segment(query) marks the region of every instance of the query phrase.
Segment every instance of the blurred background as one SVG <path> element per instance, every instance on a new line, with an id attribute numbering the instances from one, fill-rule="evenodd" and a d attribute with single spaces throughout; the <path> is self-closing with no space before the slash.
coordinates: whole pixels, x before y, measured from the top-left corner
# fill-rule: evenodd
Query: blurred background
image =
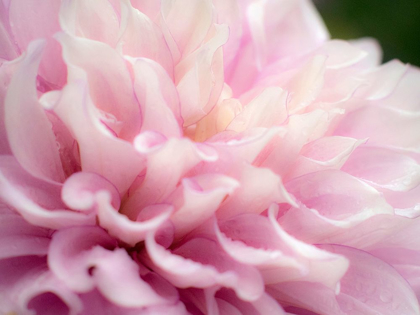
<path id="1" fill-rule="evenodd" d="M 367 36 L 376 38 L 380 43 L 382 47 L 384 55 L 384 62 L 393 59 L 399 59 L 404 62 L 420 66 L 420 0 L 313 0 L 325 22 L 331 34 L 332 38 L 353 39 Z"/>

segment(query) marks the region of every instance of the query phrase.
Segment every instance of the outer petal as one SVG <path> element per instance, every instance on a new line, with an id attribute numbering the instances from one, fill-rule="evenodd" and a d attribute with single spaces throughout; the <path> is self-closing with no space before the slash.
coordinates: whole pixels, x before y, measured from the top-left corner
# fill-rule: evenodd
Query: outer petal
<path id="1" fill-rule="evenodd" d="M 46 255 L 48 251 L 49 240 L 49 230 L 33 226 L 25 221 L 24 219 L 15 212 L 4 205 L 0 205 L 0 260 L 15 257 L 31 255 L 37 255 L 39 256 Z"/>
<path id="2" fill-rule="evenodd" d="M 223 56 L 221 46 L 225 44 L 228 39 L 228 28 L 224 25 L 216 25 L 212 31 L 212 37 L 193 53 L 180 62 L 175 69 L 175 79 L 181 103 L 181 110 L 184 121 L 184 126 L 188 126 L 193 124 L 210 112 L 210 111 L 216 103 L 222 91 L 224 81 Z"/>
<path id="3" fill-rule="evenodd" d="M 144 152 L 147 159 L 147 167 L 144 179 L 140 186 L 130 191 L 130 196 L 124 204 L 121 212 L 125 214 L 130 218 L 135 219 L 142 208 L 148 205 L 162 202 L 172 193 L 183 176 L 201 161 L 213 161 L 217 159 L 215 152 L 210 152 L 210 155 L 201 150 L 199 146 L 187 139 L 178 139 L 172 138 L 160 145 L 156 145 L 152 150 L 144 148 L 145 139 L 150 133 L 145 132 L 136 137 L 135 146 L 138 151 Z M 165 172 L 170 169 L 170 173 Z"/>
<path id="4" fill-rule="evenodd" d="M 147 16 L 145 12 L 139 11 L 132 7 L 129 0 L 123 1 L 122 12 L 122 33 L 118 45 L 124 54 L 133 57 L 142 57 L 151 59 L 159 63 L 172 79 L 173 74 L 173 62 L 171 53 L 162 33 L 162 32 L 154 22 Z"/>
<path id="5" fill-rule="evenodd" d="M 49 258 L 49 265 L 52 271 L 69 287 L 78 292 L 86 292 L 95 287 L 109 300 L 118 305 L 126 307 L 141 307 L 165 303 L 166 301 L 161 297 L 146 283 L 140 278 L 138 266 L 127 254 L 123 249 L 117 249 L 113 251 L 107 250 L 99 245 L 110 247 L 115 246 L 115 242 L 101 229 L 93 226 L 91 227 L 73 228 L 57 232 L 54 236 L 51 244 Z M 69 247 L 68 244 L 74 244 Z"/>
<path id="6" fill-rule="evenodd" d="M 116 186 L 121 195 L 125 193 L 143 167 L 142 158 L 138 156 L 131 144 L 115 137 L 110 132 L 101 122 L 97 111 L 89 98 L 88 94 L 86 78 L 83 71 L 72 68 L 73 73 L 68 85 L 63 89 L 61 97 L 54 106 L 54 111 L 66 125 L 79 146 L 82 170 L 99 174 L 107 179 Z M 125 167 L 130 164 L 129 168 Z"/>
<path id="7" fill-rule="evenodd" d="M 161 246 L 157 244 L 151 232 L 146 239 L 147 252 L 150 258 L 150 264 L 162 275 L 169 281 L 176 286 L 182 288 L 192 287 L 199 288 L 208 288 L 216 285 L 225 287 L 232 288 L 241 299 L 248 301 L 255 301 L 263 294 L 264 286 L 258 271 L 251 267 L 240 264 L 234 261 L 224 253 L 215 241 L 203 238 L 194 238 L 188 241 L 176 249 L 172 253 L 166 250 Z"/>
<path id="8" fill-rule="evenodd" d="M 420 121 L 420 113 L 414 113 L 404 112 L 397 109 L 375 106 L 366 106 L 347 115 L 339 125 L 334 133 L 337 135 L 347 136 L 360 139 L 369 138 L 368 144 L 388 147 L 401 148 L 409 151 L 420 152 L 420 133 L 418 133 Z"/>
<path id="9" fill-rule="evenodd" d="M 393 268 L 379 259 L 364 252 L 352 248 L 332 245 L 321 246 L 325 249 L 335 253 L 345 255 L 350 261 L 350 267 L 348 272 L 341 281 L 341 289 L 340 294 L 337 299 L 341 307 L 348 312 L 358 312 L 364 314 L 411 314 L 420 314 L 419 305 L 414 293 L 409 285 L 403 277 Z"/>
<path id="10" fill-rule="evenodd" d="M 109 0 L 104 1 L 96 0 L 89 1 L 73 0 L 64 0 L 61 5 L 60 14 L 60 20 L 61 28 L 69 34 L 106 43 L 111 46 L 113 46 L 117 43 L 119 30 L 119 23 L 117 15 Z"/>
<path id="11" fill-rule="evenodd" d="M 171 221 L 175 227 L 175 239 L 178 239 L 211 218 L 218 209 L 223 200 L 236 189 L 238 188 L 239 182 L 229 177 L 216 174 L 205 174 L 190 178 L 182 179 L 182 204 L 176 212 L 171 217 Z"/>
<path id="12" fill-rule="evenodd" d="M 136 96 L 141 106 L 143 120 L 141 128 L 141 131 L 149 130 L 158 132 L 167 137 L 180 137 L 182 133 L 182 119 L 180 113 L 180 106 L 177 91 L 172 81 L 159 64 L 147 59 L 131 59 L 134 69 L 134 75 L 135 79 L 134 86 Z"/>
<path id="13" fill-rule="evenodd" d="M 28 172 L 37 177 L 60 182 L 64 180 L 64 174 L 54 134 L 51 128 L 51 124 L 38 101 L 36 87 L 36 78 L 43 47 L 43 41 L 37 41 L 30 44 L 26 56 L 16 70 L 7 92 L 5 103 L 5 125 L 11 150 L 19 162 Z M 22 94 L 22 90 L 27 91 Z"/>
<path id="14" fill-rule="evenodd" d="M 323 216 L 331 220 L 355 222 L 363 221 L 374 215 L 381 214 L 393 214 L 393 209 L 384 200 L 378 191 L 366 184 L 343 172 L 330 170 L 308 174 L 295 179 L 287 183 L 286 189 L 308 208 L 315 209 Z"/>
<path id="15" fill-rule="evenodd" d="M 38 226 L 55 229 L 61 228 L 66 226 L 92 224 L 94 223 L 94 215 L 66 210 L 62 210 L 64 206 L 60 199 L 60 192 L 61 186 L 42 181 L 31 176 L 20 167 L 13 158 L 2 157 L 0 165 L 0 196 L 4 202 L 15 209 L 31 224 Z"/>
<path id="16" fill-rule="evenodd" d="M 420 165 L 412 158 L 388 149 L 363 147 L 359 147 L 351 156 L 342 169 L 342 170 L 375 186 L 396 191 L 408 191 L 420 185 Z"/>
<path id="17" fill-rule="evenodd" d="M 46 86 L 48 89 L 60 87 L 65 83 L 66 75 L 66 69 L 61 56 L 61 50 L 59 44 L 51 37 L 54 33 L 60 30 L 58 19 L 58 14 L 61 2 L 53 0 L 49 0 L 41 2 L 34 0 L 19 0 L 10 2 L 9 13 L 9 19 L 14 39 L 22 52 L 28 48 L 30 42 L 42 38 L 47 38 L 45 50 L 40 66 L 40 74 L 46 81 Z"/>
<path id="18" fill-rule="evenodd" d="M 63 53 L 66 64 L 70 67 L 79 67 L 85 71 L 89 85 L 89 93 L 95 106 L 104 112 L 103 123 L 121 138 L 131 141 L 138 132 L 140 127 L 141 117 L 139 105 L 135 97 L 131 80 L 130 75 L 123 58 L 114 50 L 105 44 L 98 42 L 74 37 L 61 33 L 55 36 L 60 42 L 63 47 Z M 109 65 L 104 68 L 104 64 Z"/>
<path id="19" fill-rule="evenodd" d="M 210 0 L 204 0 L 196 1 L 192 3 L 187 0 L 164 0 L 161 4 L 161 14 L 163 19 L 162 23 L 166 25 L 169 33 L 165 34 L 166 37 L 171 36 L 175 41 L 178 48 L 184 57 L 196 49 L 204 40 L 208 32 L 213 21 L 213 15 L 212 4 Z"/>

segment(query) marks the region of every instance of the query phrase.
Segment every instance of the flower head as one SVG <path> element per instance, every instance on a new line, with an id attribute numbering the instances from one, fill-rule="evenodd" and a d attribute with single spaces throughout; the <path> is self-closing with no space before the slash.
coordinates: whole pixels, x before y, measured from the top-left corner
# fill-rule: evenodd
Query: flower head
<path id="1" fill-rule="evenodd" d="M 420 159 L 420 70 L 394 60 L 380 66 L 381 53 L 376 41 L 367 38 L 351 42 L 332 40 L 310 0 L 44 0 L 13 0 L 0 3 L 0 108 L 0 311 L 9 314 L 124 314 L 419 314 L 419 297 Z"/>

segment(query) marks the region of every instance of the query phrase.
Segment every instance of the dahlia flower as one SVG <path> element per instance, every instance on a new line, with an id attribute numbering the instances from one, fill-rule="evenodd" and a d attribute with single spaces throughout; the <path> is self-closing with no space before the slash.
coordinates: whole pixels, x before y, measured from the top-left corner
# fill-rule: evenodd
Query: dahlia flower
<path id="1" fill-rule="evenodd" d="M 184 314 L 332 314 L 387 314 L 406 315 L 419 314 L 420 280 L 420 70 L 395 60 L 381 65 L 381 50 L 373 38 L 350 41 L 332 40 L 310 0 L 4 0 L 0 2 L 0 198 L 0 313 L 9 315 Z"/>

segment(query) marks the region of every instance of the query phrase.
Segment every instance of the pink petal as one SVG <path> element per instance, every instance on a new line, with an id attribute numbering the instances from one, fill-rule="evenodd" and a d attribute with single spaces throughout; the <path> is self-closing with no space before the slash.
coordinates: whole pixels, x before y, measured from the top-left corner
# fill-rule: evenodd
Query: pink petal
<path id="1" fill-rule="evenodd" d="M 178 183 L 187 172 L 201 161 L 214 161 L 218 156 L 209 156 L 204 152 L 202 152 L 196 144 L 187 139 L 181 139 L 171 138 L 157 149 L 146 154 L 147 160 L 147 167 L 145 176 L 143 181 L 139 187 L 133 191 L 130 190 L 130 194 L 121 211 L 129 217 L 135 219 L 142 208 L 151 204 L 163 202 L 174 190 Z M 141 139 L 146 133 L 142 133 L 135 141 L 135 147 L 139 137 Z M 168 168 L 172 171 L 169 173 L 165 172 Z"/>
<path id="2" fill-rule="evenodd" d="M 420 133 L 417 132 L 420 121 L 420 113 L 416 113 L 404 112 L 397 109 L 375 106 L 366 106 L 347 115 L 339 125 L 334 133 L 337 135 L 347 136 L 359 139 L 369 138 L 368 145 L 389 147 L 394 148 L 401 148 L 409 151 L 420 152 Z"/>
<path id="3" fill-rule="evenodd" d="M 0 259 L 5 259 L 14 257 L 35 255 L 42 256 L 47 254 L 49 242 L 49 231 L 45 229 L 39 228 L 31 225 L 15 212 L 4 205 L 0 205 Z"/>
<path id="4" fill-rule="evenodd" d="M 114 50 L 102 43 L 75 37 L 60 33 L 55 36 L 59 41 L 63 48 L 63 55 L 67 65 L 73 69 L 73 66 L 83 69 L 86 73 L 89 89 L 90 97 L 97 108 L 104 112 L 105 119 L 104 124 L 106 125 L 121 138 L 131 141 L 139 130 L 141 119 L 141 114 L 139 109 L 139 105 L 135 97 L 129 72 L 126 66 L 124 59 Z M 103 67 L 104 63 L 109 66 Z M 109 119 L 106 115 L 110 115 Z"/>
<path id="5" fill-rule="evenodd" d="M 41 76 L 49 83 L 53 86 L 61 86 L 65 83 L 66 75 L 66 69 L 61 56 L 61 50 L 59 44 L 51 37 L 54 33 L 60 30 L 60 27 L 58 19 L 60 6 L 60 2 L 52 0 L 41 2 L 34 0 L 19 0 L 15 1 L 11 1 L 9 9 L 9 16 L 11 28 L 14 39 L 22 52 L 29 49 L 29 42 L 42 38 L 46 38 L 45 52 L 42 58 L 39 71 Z"/>
<path id="6" fill-rule="evenodd" d="M 300 152 L 300 154 L 291 172 L 287 176 L 287 178 L 292 178 L 317 171 L 331 169 L 340 169 L 348 158 L 352 156 L 352 152 L 365 141 L 363 140 L 358 140 L 350 138 L 334 136 L 332 137 L 324 137 L 309 143 L 304 146 Z"/>
<path id="7" fill-rule="evenodd" d="M 161 14 L 163 19 L 163 23 L 167 26 L 169 32 L 175 41 L 179 49 L 184 57 L 196 49 L 204 40 L 213 21 L 213 17 L 212 4 L 210 0 L 197 1 L 192 3 L 187 0 L 164 0 L 161 4 Z"/>
<path id="8" fill-rule="evenodd" d="M 338 221 L 358 222 L 363 221 L 374 215 L 383 214 L 392 214 L 393 210 L 391 206 L 387 204 L 379 192 L 370 186 L 343 172 L 334 170 L 329 170 L 309 174 L 299 177 L 287 183 L 286 187 L 288 191 L 308 208 L 314 209 L 321 215 L 331 220 Z"/>
<path id="9" fill-rule="evenodd" d="M 29 46 L 27 54 L 18 66 L 8 89 L 5 101 L 5 127 L 7 132 L 9 144 L 14 155 L 22 166 L 30 173 L 35 176 L 41 178 L 61 182 L 64 180 L 64 174 L 54 134 L 51 129 L 51 125 L 44 111 L 38 101 L 36 87 L 36 78 L 43 47 L 43 41 L 35 41 Z M 27 92 L 21 93 L 22 89 Z"/>
<path id="10" fill-rule="evenodd" d="M 401 110 L 416 112 L 420 111 L 420 103 L 419 101 L 420 97 L 419 92 L 418 85 L 420 81 L 420 69 L 413 66 L 409 66 L 407 70 L 399 81 L 397 85 L 392 94 L 384 99 L 380 100 L 380 105 L 384 106 L 397 108 Z"/>
<path id="11" fill-rule="evenodd" d="M 91 227 L 72 228 L 60 231 L 54 234 L 50 249 L 49 258 L 49 265 L 54 274 L 70 288 L 78 292 L 85 292 L 89 291 L 95 287 L 111 302 L 124 307 L 141 307 L 164 303 L 167 301 L 158 295 L 151 287 L 140 278 L 138 265 L 128 256 L 125 250 L 119 249 L 112 251 L 106 249 L 100 246 L 113 247 L 116 243 L 101 229 L 93 226 Z M 70 247 L 67 244 L 75 244 Z"/>
<path id="12" fill-rule="evenodd" d="M 158 132 L 167 137 L 180 137 L 182 133 L 182 119 L 180 113 L 180 108 L 178 96 L 176 89 L 172 81 L 159 64 L 147 59 L 139 58 L 132 61 L 135 79 L 134 86 L 136 96 L 141 106 L 143 120 L 141 128 L 142 132 L 148 130 Z"/>
<path id="13" fill-rule="evenodd" d="M 239 182 L 229 177 L 216 174 L 204 174 L 195 177 L 183 179 L 182 182 L 182 203 L 175 213 L 171 215 L 171 220 L 175 227 L 175 239 L 179 239 L 186 234 L 212 217 L 213 215 L 218 209 L 223 200 L 239 186 Z"/>
<path id="14" fill-rule="evenodd" d="M 68 210 L 62 210 L 64 206 L 60 199 L 60 185 L 42 181 L 33 177 L 23 170 L 12 157 L 2 156 L 0 164 L 0 195 L 4 202 L 14 208 L 25 220 L 34 225 L 49 228 L 56 229 L 67 226 L 78 225 L 92 224 L 95 219 L 93 215 L 76 212 Z"/>
<path id="15" fill-rule="evenodd" d="M 209 113 L 217 101 L 223 88 L 224 77 L 223 68 L 223 56 L 221 46 L 225 44 L 228 39 L 229 33 L 226 25 L 216 25 L 211 33 L 212 37 L 193 53 L 181 61 L 175 68 L 175 80 L 181 104 L 181 111 L 185 126 L 191 125 Z"/>
<path id="16" fill-rule="evenodd" d="M 242 300 L 249 301 L 255 301 L 262 295 L 264 288 L 262 280 L 259 274 L 254 268 L 235 262 L 225 254 L 216 242 L 202 238 L 195 238 L 185 243 L 176 249 L 172 253 L 166 250 L 161 246 L 157 244 L 152 233 L 146 238 L 147 252 L 154 270 L 158 270 L 159 274 L 163 275 L 166 279 L 179 288 L 195 287 L 196 288 L 206 288 L 219 285 L 233 289 Z"/>
<path id="17" fill-rule="evenodd" d="M 293 200 L 284 187 L 281 178 L 268 169 L 249 166 L 245 166 L 239 180 L 241 185 L 222 205 L 216 215 L 219 219 L 228 218 L 241 213 L 254 213 L 259 214 L 269 207 L 273 203 L 284 203 L 295 204 Z M 258 177 L 258 181 L 254 180 Z"/>
<path id="18" fill-rule="evenodd" d="M 420 185 L 420 165 L 412 158 L 388 149 L 376 148 L 360 147 L 351 155 L 349 159 L 343 167 L 342 170 L 375 186 L 396 191 L 408 191 Z"/>
<path id="19" fill-rule="evenodd" d="M 329 38 L 329 35 L 320 17 L 310 1 L 302 0 L 297 1 L 291 1 L 253 2 L 247 9 L 247 17 L 254 46 L 257 53 L 258 62 L 262 67 L 268 62 L 290 55 L 301 54 L 315 48 Z M 278 29 L 287 29 L 287 32 L 279 32 Z"/>
<path id="20" fill-rule="evenodd" d="M 227 127 L 227 130 L 230 130 L 238 132 L 242 132 L 248 129 L 260 127 L 268 128 L 274 125 L 279 125 L 285 121 L 287 117 L 287 109 L 286 107 L 287 93 L 280 88 L 274 87 L 264 89 L 264 90 L 257 96 L 245 106 L 243 110 L 237 115 Z"/>
<path id="21" fill-rule="evenodd" d="M 220 224 L 223 233 L 216 231 L 220 244 L 230 256 L 241 263 L 258 266 L 266 284 L 270 284 L 289 281 L 302 281 L 319 282 L 333 289 L 337 287 L 339 280 L 347 270 L 348 263 L 343 257 L 331 254 L 296 239 L 283 230 L 274 218 L 271 212 L 269 218 L 249 214 L 236 217 Z M 328 276 L 324 271 L 328 269 Z"/>
<path id="22" fill-rule="evenodd" d="M 0 65 L 0 153 L 9 155 L 12 154 L 8 141 L 8 137 L 6 132 L 5 119 L 5 99 L 9 85 L 10 85 L 11 79 L 14 73 L 16 68 L 20 61 L 20 59 L 10 62 L 5 62 Z"/>
<path id="23" fill-rule="evenodd" d="M 154 22 L 143 12 L 137 10 L 130 5 L 130 1 L 126 0 L 122 7 L 123 9 L 122 24 L 123 30 L 118 44 L 124 54 L 133 57 L 142 57 L 152 59 L 161 65 L 172 79 L 173 76 L 173 62 L 171 53 L 162 33 L 162 32 Z"/>
<path id="24" fill-rule="evenodd" d="M 341 307 L 346 311 L 358 312 L 366 314 L 400 314 L 404 313 L 411 314 L 420 314 L 418 302 L 412 289 L 406 281 L 396 270 L 381 260 L 362 251 L 357 250 L 353 248 L 333 245 L 320 246 L 322 248 L 346 256 L 350 261 L 350 267 L 348 271 L 341 281 L 341 289 L 337 299 Z"/>
<path id="25" fill-rule="evenodd" d="M 62 30 L 74 36 L 82 37 L 105 43 L 111 46 L 115 46 L 118 40 L 119 27 L 119 23 L 117 15 L 109 1 L 91 0 L 93 1 L 71 0 L 64 0 L 61 5 L 59 16 Z"/>
<path id="26" fill-rule="evenodd" d="M 88 172 L 96 173 L 104 177 L 116 186 L 121 195 L 125 193 L 143 167 L 142 158 L 138 156 L 131 144 L 115 137 L 110 132 L 102 123 L 99 118 L 97 112 L 88 95 L 86 78 L 83 72 L 74 68 L 72 76 L 63 91 L 60 99 L 54 108 L 54 111 L 69 129 L 74 138 L 78 143 L 80 155 L 82 170 Z M 130 168 L 124 167 L 131 164 Z"/>

